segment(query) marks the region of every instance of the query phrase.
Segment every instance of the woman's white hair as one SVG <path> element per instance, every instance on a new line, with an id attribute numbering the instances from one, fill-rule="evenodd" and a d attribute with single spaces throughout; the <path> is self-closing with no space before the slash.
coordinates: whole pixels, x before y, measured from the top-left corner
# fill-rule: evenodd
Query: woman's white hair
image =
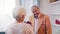
<path id="1" fill-rule="evenodd" d="M 19 14 L 20 12 L 20 17 L 23 13 L 24 16 L 26 14 L 25 9 L 24 7 L 20 6 L 19 7 L 15 7 L 13 11 L 13 17 L 16 18 Z M 22 11 L 23 10 L 25 11 Z"/>

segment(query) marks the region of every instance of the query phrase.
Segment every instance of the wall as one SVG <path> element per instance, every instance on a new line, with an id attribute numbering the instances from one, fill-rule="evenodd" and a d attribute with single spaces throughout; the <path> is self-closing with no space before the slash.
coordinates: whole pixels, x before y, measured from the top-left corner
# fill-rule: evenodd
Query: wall
<path id="1" fill-rule="evenodd" d="M 50 19 L 52 26 L 53 31 L 52 29 L 53 34 L 59 34 L 60 30 L 59 24 L 57 27 L 57 25 L 53 25 L 55 24 L 54 21 L 55 18 L 58 18 L 56 17 L 54 18 L 54 14 L 55 15 L 57 16 L 59 14 L 60 16 L 59 12 L 60 14 L 60 2 L 55 4 L 53 4 L 49 3 L 49 0 L 40 0 L 40 7 L 42 12 L 49 15 L 50 17 Z M 56 15 L 56 14 L 57 14 L 57 15 Z"/>
<path id="2" fill-rule="evenodd" d="M 60 13 L 60 3 L 52 4 L 48 1 L 50 0 L 40 0 L 40 4 L 41 8 L 42 11 L 49 14 L 56 13 Z"/>
<path id="3" fill-rule="evenodd" d="M 13 8 L 15 7 L 15 0 L 0 0 L 0 32 L 5 31 L 6 31 L 7 26 L 12 23 L 13 23 L 14 19 L 12 13 Z"/>

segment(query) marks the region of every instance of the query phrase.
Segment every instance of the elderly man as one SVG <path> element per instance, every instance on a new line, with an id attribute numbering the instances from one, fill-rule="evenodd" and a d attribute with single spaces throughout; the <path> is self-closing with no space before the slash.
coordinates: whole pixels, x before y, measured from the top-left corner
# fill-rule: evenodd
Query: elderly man
<path id="1" fill-rule="evenodd" d="M 34 34 L 33 31 L 33 27 L 32 29 L 31 25 L 24 23 L 24 20 L 26 13 L 24 8 L 18 8 L 20 7 L 14 9 L 16 10 L 13 12 L 13 15 L 16 20 L 14 23 L 9 26 L 8 27 L 7 32 L 6 30 L 6 34 Z"/>
<path id="2" fill-rule="evenodd" d="M 34 34 L 52 34 L 52 30 L 50 21 L 49 16 L 42 13 L 40 11 L 39 7 L 35 5 L 35 6 L 32 7 L 32 9 L 33 15 L 29 17 L 29 19 L 32 25 L 34 32 Z"/>

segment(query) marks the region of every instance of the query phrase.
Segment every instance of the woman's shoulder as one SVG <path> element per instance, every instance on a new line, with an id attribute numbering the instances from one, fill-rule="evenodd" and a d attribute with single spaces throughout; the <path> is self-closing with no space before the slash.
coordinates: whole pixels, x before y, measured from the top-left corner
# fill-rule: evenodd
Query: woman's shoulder
<path id="1" fill-rule="evenodd" d="M 12 28 L 14 26 L 15 22 L 14 22 L 10 24 L 6 27 L 8 28 Z"/>

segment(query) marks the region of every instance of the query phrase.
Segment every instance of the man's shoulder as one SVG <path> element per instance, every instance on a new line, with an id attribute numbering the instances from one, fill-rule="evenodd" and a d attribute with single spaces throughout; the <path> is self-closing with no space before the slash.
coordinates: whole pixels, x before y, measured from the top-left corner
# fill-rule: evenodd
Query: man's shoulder
<path id="1" fill-rule="evenodd" d="M 34 15 L 29 16 L 32 17 L 34 17 Z"/>
<path id="2" fill-rule="evenodd" d="M 48 18 L 49 18 L 49 15 L 42 13 L 40 13 L 40 17 L 43 18 L 43 17 Z M 32 15 L 28 18 L 30 19 L 34 18 L 34 15 Z"/>
<path id="3" fill-rule="evenodd" d="M 34 17 L 34 15 L 30 15 L 32 16 L 29 16 L 29 20 L 33 19 Z"/>
<path id="4" fill-rule="evenodd" d="M 42 13 L 39 13 L 43 16 L 45 16 L 50 17 L 46 14 Z M 32 17 L 34 17 L 34 15 L 29 16 Z"/>
<path id="5" fill-rule="evenodd" d="M 49 15 L 42 13 L 40 14 L 45 17 L 49 17 Z"/>

